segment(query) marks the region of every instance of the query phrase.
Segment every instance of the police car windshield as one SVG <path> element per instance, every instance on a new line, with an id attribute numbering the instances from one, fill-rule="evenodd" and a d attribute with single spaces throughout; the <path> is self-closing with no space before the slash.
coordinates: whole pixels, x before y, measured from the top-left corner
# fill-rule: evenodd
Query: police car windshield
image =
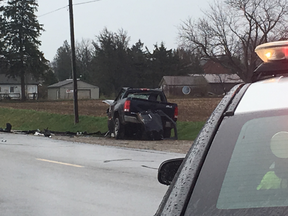
<path id="1" fill-rule="evenodd" d="M 263 210 L 267 216 L 268 214 L 276 209 L 278 213 L 287 211 L 288 201 L 288 127 L 288 110 L 284 110 L 259 112 L 255 113 L 249 113 L 227 117 L 223 121 L 215 137 L 201 171 L 187 208 L 186 215 L 263 215 Z"/>

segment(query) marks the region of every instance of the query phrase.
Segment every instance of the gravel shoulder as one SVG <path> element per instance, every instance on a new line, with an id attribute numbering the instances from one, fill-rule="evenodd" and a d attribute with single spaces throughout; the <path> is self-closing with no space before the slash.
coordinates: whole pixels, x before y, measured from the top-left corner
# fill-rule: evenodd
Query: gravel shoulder
<path id="1" fill-rule="evenodd" d="M 57 140 L 62 140 L 71 142 L 84 143 L 99 145 L 106 146 L 113 146 L 138 149 L 152 150 L 169 152 L 180 153 L 186 154 L 191 146 L 193 142 L 194 141 L 180 140 L 163 140 L 157 141 L 135 140 L 116 140 L 113 138 L 94 137 L 90 136 L 84 137 L 86 136 L 55 136 L 55 135 L 51 138 Z"/>

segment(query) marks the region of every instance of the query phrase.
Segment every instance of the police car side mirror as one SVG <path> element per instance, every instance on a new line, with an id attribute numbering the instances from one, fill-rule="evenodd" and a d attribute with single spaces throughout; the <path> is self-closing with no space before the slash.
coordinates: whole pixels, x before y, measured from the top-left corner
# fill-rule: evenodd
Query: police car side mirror
<path id="1" fill-rule="evenodd" d="M 166 185 L 170 185 L 174 177 L 178 170 L 184 159 L 185 158 L 175 158 L 177 159 L 172 159 L 165 161 L 159 166 L 158 173 L 158 181 L 162 184 Z"/>

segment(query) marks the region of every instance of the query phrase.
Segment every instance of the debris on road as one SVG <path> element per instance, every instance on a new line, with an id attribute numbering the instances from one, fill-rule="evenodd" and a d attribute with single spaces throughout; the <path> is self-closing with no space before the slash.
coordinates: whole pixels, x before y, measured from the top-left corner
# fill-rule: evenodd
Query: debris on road
<path id="1" fill-rule="evenodd" d="M 17 133 L 32 134 L 37 136 L 41 136 L 50 137 L 50 139 L 53 135 L 62 136 L 91 136 L 95 135 L 99 136 L 103 136 L 107 133 L 102 133 L 99 131 L 94 133 L 80 132 L 72 132 L 68 131 L 64 132 L 54 131 L 48 130 L 48 128 L 47 128 L 42 131 L 40 129 L 32 130 L 13 130 L 13 132 Z"/>
<path id="2" fill-rule="evenodd" d="M 11 132 L 12 126 L 10 123 L 6 123 L 6 128 L 4 129 L 0 128 L 0 132 Z"/>

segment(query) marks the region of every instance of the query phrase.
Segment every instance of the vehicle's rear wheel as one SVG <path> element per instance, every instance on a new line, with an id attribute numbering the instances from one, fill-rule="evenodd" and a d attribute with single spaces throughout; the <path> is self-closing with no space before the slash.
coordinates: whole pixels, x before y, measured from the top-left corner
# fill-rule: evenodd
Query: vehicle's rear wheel
<path id="1" fill-rule="evenodd" d="M 116 139 L 122 139 L 123 137 L 124 131 L 124 127 L 121 123 L 118 117 L 116 117 L 114 121 L 114 134 Z"/>

